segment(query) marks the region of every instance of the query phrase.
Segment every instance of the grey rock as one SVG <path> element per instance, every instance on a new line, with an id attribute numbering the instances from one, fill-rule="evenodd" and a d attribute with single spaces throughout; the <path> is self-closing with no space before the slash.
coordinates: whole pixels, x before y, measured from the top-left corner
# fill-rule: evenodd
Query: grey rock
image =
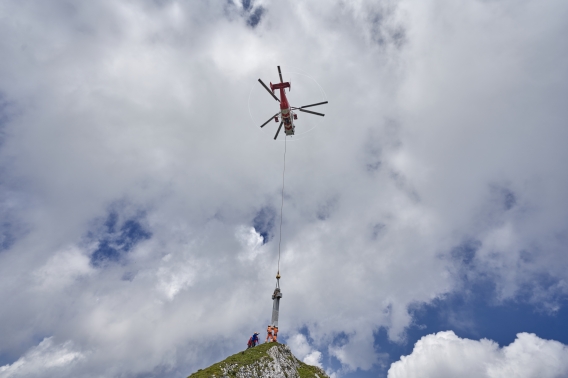
<path id="1" fill-rule="evenodd" d="M 311 377 L 318 378 L 329 378 L 321 368 L 307 365 L 294 356 L 288 346 L 277 343 L 271 346 L 266 344 L 253 348 L 256 356 L 253 360 L 241 358 L 245 353 L 251 353 L 252 349 L 237 354 L 228 358 L 224 361 L 192 374 L 191 378 L 213 377 L 218 378 L 307 378 Z"/>

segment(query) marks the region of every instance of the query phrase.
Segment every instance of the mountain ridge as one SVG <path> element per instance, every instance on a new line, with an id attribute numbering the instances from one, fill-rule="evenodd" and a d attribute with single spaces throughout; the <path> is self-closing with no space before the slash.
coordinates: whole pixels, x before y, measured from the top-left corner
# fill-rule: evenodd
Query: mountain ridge
<path id="1" fill-rule="evenodd" d="M 265 343 L 230 356 L 224 360 L 214 364 L 204 369 L 200 369 L 196 372 L 188 376 L 188 378 L 289 378 L 329 378 L 325 372 L 319 367 L 308 365 L 296 358 L 287 345 L 276 343 Z"/>

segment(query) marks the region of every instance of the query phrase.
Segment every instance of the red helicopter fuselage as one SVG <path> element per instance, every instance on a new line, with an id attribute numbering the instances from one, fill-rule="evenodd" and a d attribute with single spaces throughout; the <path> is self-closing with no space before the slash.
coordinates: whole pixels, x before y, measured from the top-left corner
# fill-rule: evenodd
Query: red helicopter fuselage
<path id="1" fill-rule="evenodd" d="M 285 134 L 288 136 L 294 135 L 295 129 L 294 122 L 297 118 L 297 114 L 292 110 L 297 110 L 303 112 L 324 117 L 325 114 L 305 109 L 312 107 L 327 104 L 329 101 L 323 101 L 318 103 L 296 107 L 291 107 L 286 96 L 285 91 L 286 87 L 290 90 L 291 86 L 290 82 L 283 82 L 280 66 L 278 66 L 278 74 L 279 72 L 280 83 L 274 84 L 270 83 L 270 90 L 259 77 L 258 81 L 274 99 L 280 103 L 280 112 L 271 117 L 259 127 L 262 128 L 273 119 L 278 123 L 280 115 L 282 119 L 274 137 L 275 141 L 277 139 L 283 124 L 285 127 Z M 280 91 L 280 99 L 278 99 L 274 93 L 275 89 Z"/>
<path id="2" fill-rule="evenodd" d="M 285 94 L 285 89 L 290 87 L 290 83 L 288 82 L 274 84 L 270 83 L 270 87 L 273 93 L 275 89 L 280 90 L 280 106 L 282 121 L 283 122 L 286 135 L 294 135 L 294 131 L 295 127 L 293 121 L 297 117 L 291 109 Z"/>

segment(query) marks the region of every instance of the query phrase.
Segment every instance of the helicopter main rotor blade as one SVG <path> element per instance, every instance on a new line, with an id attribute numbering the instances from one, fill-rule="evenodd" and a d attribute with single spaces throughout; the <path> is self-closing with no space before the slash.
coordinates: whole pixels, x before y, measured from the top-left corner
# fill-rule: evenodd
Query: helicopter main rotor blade
<path id="1" fill-rule="evenodd" d="M 280 101 L 274 94 L 263 82 L 260 78 L 258 80 L 261 84 L 270 94 L 276 101 L 280 102 Z"/>
<path id="2" fill-rule="evenodd" d="M 312 114 L 321 116 L 325 116 L 324 114 L 320 113 L 307 110 L 300 108 L 297 110 L 304 112 L 306 112 Z"/>
<path id="3" fill-rule="evenodd" d="M 263 124 L 260 126 L 261 128 L 265 126 L 267 124 L 275 118 L 273 117 L 275 117 L 281 113 L 279 112 L 277 113 L 270 118 Z"/>
<path id="4" fill-rule="evenodd" d="M 329 103 L 327 102 L 329 101 L 325 101 L 323 102 L 307 105 L 299 107 L 302 108 L 306 108 L 310 107 L 317 106 L 325 104 Z"/>
<path id="5" fill-rule="evenodd" d="M 280 82 L 283 83 L 283 79 L 282 76 L 280 66 L 277 66 L 280 79 Z"/>
<path id="6" fill-rule="evenodd" d="M 283 122 L 281 122 L 279 126 L 276 134 L 274 138 L 274 140 L 276 140 L 278 136 L 280 131 L 283 124 Z"/>

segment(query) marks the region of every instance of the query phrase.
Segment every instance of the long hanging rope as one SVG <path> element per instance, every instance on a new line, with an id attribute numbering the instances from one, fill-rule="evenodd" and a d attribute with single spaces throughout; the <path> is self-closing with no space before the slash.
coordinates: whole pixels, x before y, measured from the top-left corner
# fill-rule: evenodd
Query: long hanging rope
<path id="1" fill-rule="evenodd" d="M 282 234 L 282 227 L 283 211 L 284 191 L 284 182 L 285 172 L 286 144 L 287 136 L 285 136 L 285 149 L 284 154 L 283 175 L 282 194 L 281 207 L 280 228 L 279 242 L 278 257 L 278 278 L 279 276 L 279 271 L 280 257 Z"/>

